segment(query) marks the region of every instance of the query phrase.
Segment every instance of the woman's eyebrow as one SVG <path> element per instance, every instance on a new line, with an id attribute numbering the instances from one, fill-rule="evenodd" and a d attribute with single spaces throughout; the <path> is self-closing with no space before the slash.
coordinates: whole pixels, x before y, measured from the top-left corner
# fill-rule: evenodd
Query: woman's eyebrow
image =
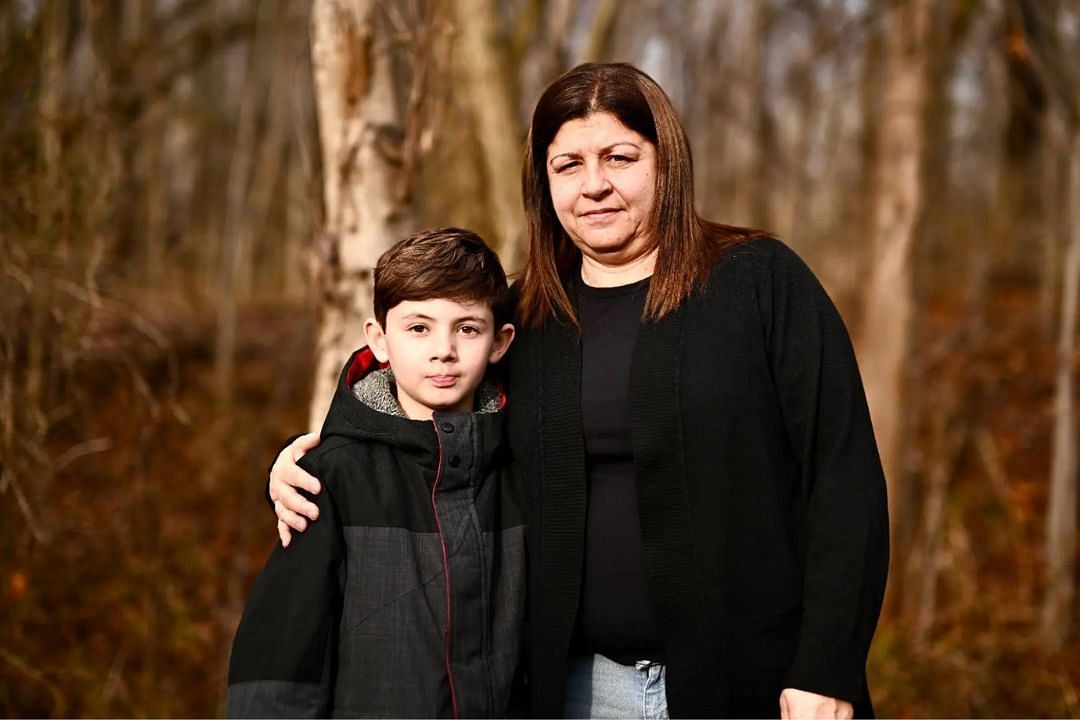
<path id="1" fill-rule="evenodd" d="M 567 151 L 555 155 L 550 158 L 548 162 L 553 163 L 556 159 L 564 157 L 571 159 L 576 159 L 581 157 L 580 153 L 572 151 Z"/>
<path id="2" fill-rule="evenodd" d="M 620 141 L 604 147 L 599 150 L 598 154 L 606 154 L 611 152 L 616 148 L 622 145 L 627 145 L 632 147 L 637 150 L 641 149 L 639 145 L 631 141 Z M 553 155 L 549 160 L 549 164 L 561 157 L 565 157 L 573 159 L 580 158 L 582 153 L 575 151 L 567 151 Z"/>
<path id="3" fill-rule="evenodd" d="M 627 140 L 628 141 L 620 141 L 612 144 L 601 149 L 599 153 L 604 154 L 610 152 L 619 146 L 624 145 L 629 145 L 635 149 L 640 150 L 641 149 L 639 145 L 631 141 Z"/>

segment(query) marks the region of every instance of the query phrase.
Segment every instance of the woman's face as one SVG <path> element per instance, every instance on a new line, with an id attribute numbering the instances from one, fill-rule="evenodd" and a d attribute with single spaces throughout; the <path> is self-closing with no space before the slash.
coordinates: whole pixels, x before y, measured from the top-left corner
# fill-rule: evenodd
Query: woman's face
<path id="1" fill-rule="evenodd" d="M 563 124 L 547 149 L 547 171 L 552 203 L 561 224 L 580 251 L 592 259 L 609 266 L 618 266 L 642 257 L 654 247 L 646 229 L 654 204 L 656 168 L 656 146 L 645 137 L 623 125 L 616 117 L 608 113 L 597 113 L 584 118 L 567 121 Z"/>

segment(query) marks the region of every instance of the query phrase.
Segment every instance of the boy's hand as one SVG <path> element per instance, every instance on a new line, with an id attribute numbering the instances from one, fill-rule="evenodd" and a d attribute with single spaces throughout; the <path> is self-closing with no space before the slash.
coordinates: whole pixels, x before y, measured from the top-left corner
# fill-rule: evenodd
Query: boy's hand
<path id="1" fill-rule="evenodd" d="M 785 688 L 780 696 L 781 720 L 805 720 L 809 719 L 846 720 L 853 718 L 853 706 L 849 702 L 806 691 L 790 688 Z"/>
<path id="2" fill-rule="evenodd" d="M 271 469 L 269 487 L 269 494 L 274 503 L 274 509 L 278 519 L 277 526 L 283 547 L 287 547 L 291 541 L 291 530 L 302 532 L 307 529 L 307 519 L 316 520 L 318 516 L 318 507 L 301 496 L 295 488 L 299 487 L 313 494 L 320 492 L 320 484 L 317 479 L 298 467 L 296 463 L 305 453 L 319 445 L 320 438 L 318 433 L 308 433 L 299 437 L 280 452 Z"/>

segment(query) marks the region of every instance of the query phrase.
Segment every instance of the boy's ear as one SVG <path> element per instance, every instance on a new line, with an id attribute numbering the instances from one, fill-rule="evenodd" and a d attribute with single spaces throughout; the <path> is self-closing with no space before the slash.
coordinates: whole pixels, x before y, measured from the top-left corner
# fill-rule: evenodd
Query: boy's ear
<path id="1" fill-rule="evenodd" d="M 377 359 L 382 363 L 388 362 L 388 354 L 386 344 L 386 338 L 382 327 L 375 318 L 368 318 L 364 324 L 364 331 L 368 345 Z"/>
<path id="2" fill-rule="evenodd" d="M 489 363 L 496 363 L 503 357 L 509 348 L 515 336 L 515 328 L 511 323 L 506 323 L 496 331 L 494 341 L 491 352 L 489 355 Z"/>

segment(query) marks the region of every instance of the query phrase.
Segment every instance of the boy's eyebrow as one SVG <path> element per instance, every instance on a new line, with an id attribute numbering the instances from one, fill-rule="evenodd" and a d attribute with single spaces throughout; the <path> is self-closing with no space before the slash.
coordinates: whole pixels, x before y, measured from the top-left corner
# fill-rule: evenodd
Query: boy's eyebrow
<path id="1" fill-rule="evenodd" d="M 402 320 L 423 319 L 423 320 L 436 321 L 436 318 L 433 317 L 420 312 L 413 312 L 401 317 Z M 483 316 L 467 315 L 468 316 L 457 317 L 453 319 L 453 322 L 459 322 L 468 321 L 480 323 L 484 323 L 488 321 Z"/>

